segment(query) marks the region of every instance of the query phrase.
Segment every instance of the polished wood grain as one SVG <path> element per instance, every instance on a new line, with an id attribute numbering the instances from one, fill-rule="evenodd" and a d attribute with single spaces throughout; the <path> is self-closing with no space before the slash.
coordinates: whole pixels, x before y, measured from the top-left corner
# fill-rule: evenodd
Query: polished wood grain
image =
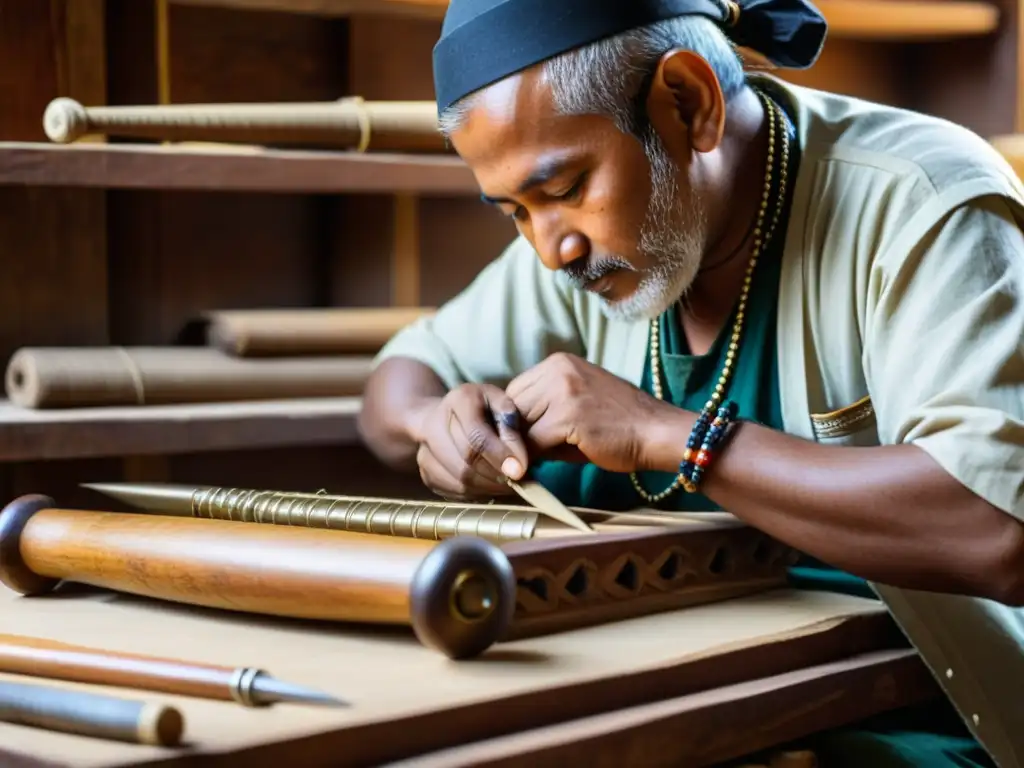
<path id="1" fill-rule="evenodd" d="M 13 501 L 0 512 L 0 583 L 26 596 L 45 594 L 64 580 L 172 602 L 238 612 L 323 621 L 410 626 L 422 643 L 454 658 L 477 655 L 505 635 L 514 611 L 515 585 L 511 565 L 496 546 L 474 537 L 458 537 L 438 544 L 423 540 L 308 528 L 246 525 L 228 521 L 58 509 L 51 498 L 28 494 Z"/>
<path id="2" fill-rule="evenodd" d="M 35 637 L 0 634 L 0 672 L 128 688 L 158 691 L 224 701 L 233 701 L 231 692 L 233 668 L 210 664 L 197 663 L 109 651 Z"/>

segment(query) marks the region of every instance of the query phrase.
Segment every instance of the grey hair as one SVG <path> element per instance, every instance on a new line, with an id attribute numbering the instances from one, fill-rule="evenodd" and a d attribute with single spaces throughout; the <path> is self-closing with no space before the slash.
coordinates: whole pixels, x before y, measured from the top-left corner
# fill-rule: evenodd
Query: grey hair
<path id="1" fill-rule="evenodd" d="M 544 62 L 542 74 L 550 85 L 556 109 L 561 113 L 570 115 L 593 114 L 609 117 L 621 131 L 641 137 L 647 132 L 641 101 L 659 60 L 667 51 L 678 48 L 696 53 L 706 60 L 718 79 L 727 102 L 745 86 L 745 75 L 741 58 L 733 45 L 711 20 L 697 16 L 683 16 L 662 21 L 614 36 L 565 53 Z M 474 105 L 474 93 L 446 109 L 439 119 L 440 131 L 447 137 L 460 126 Z"/>

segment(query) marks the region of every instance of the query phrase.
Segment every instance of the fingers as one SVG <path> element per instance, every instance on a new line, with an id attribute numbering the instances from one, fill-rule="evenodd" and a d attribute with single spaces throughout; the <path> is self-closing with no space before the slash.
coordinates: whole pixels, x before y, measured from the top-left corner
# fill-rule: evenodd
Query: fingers
<path id="1" fill-rule="evenodd" d="M 507 462 L 511 457 L 519 467 L 509 465 L 507 469 L 520 471 L 511 476 L 516 477 L 525 471 L 526 455 L 522 440 L 508 424 L 518 421 L 518 416 L 511 402 L 500 389 L 481 387 L 473 391 L 472 396 L 453 401 L 452 408 L 456 423 L 451 426 L 452 435 L 465 463 L 476 468 L 483 474 L 503 482 Z M 492 410 L 492 403 L 497 403 L 499 410 L 497 415 Z M 511 446 L 501 436 L 510 437 Z"/>
<path id="2" fill-rule="evenodd" d="M 471 437 L 461 428 L 458 419 L 454 419 L 450 431 L 450 444 L 439 447 L 438 459 L 442 460 L 455 477 L 467 485 L 495 495 L 508 487 L 500 469 L 495 469 L 480 453 L 481 437 Z M 498 441 L 497 435 L 492 433 L 492 439 Z M 470 432 L 475 436 L 480 430 Z"/>
<path id="3" fill-rule="evenodd" d="M 491 483 L 473 478 L 468 483 L 465 478 L 460 478 L 447 467 L 445 462 L 438 459 L 427 444 L 421 444 L 417 456 L 420 476 L 425 486 L 444 498 L 459 501 L 464 501 L 508 495 L 513 491 L 505 484 Z"/>
<path id="4" fill-rule="evenodd" d="M 513 402 L 516 409 L 527 421 L 531 421 L 528 414 L 536 398 L 536 393 L 543 389 L 534 386 L 544 380 L 544 373 L 543 362 L 537 366 L 527 370 L 512 380 L 505 389 L 504 394 Z"/>
<path id="5" fill-rule="evenodd" d="M 429 487 L 446 496 L 505 496 L 513 492 L 506 482 L 506 477 L 518 480 L 524 476 L 529 463 L 526 442 L 520 431 L 520 418 L 513 402 L 500 388 L 487 385 L 464 385 L 448 394 L 426 420 L 421 445 L 421 476 Z"/>
<path id="6" fill-rule="evenodd" d="M 511 398 L 504 392 L 497 388 L 488 388 L 484 393 L 486 401 L 485 405 L 495 423 L 500 441 L 505 449 L 505 454 L 498 468 L 503 475 L 515 480 L 521 480 L 529 463 L 528 451 L 521 432 L 522 425 L 519 411 Z"/>

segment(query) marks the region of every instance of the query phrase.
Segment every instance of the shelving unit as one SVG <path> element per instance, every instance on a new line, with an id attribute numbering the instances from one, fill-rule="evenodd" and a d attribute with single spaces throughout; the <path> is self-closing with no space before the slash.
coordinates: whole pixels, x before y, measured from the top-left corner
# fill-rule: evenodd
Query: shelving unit
<path id="1" fill-rule="evenodd" d="M 0 243 L 4 243 L 4 280 L 0 282 L 0 361 L 27 345 L 163 345 L 177 342 L 192 319 L 210 309 L 441 304 L 456 293 L 515 236 L 511 222 L 479 201 L 474 178 L 458 158 L 109 141 L 60 146 L 48 143 L 40 125 L 46 104 L 61 95 L 88 105 L 267 101 L 325 101 L 356 94 L 368 99 L 432 99 L 431 53 L 446 5 L 440 0 L 0 0 L 0 95 Z M 0 491 L 5 499 L 24 492 L 52 493 L 63 504 L 75 504 L 78 482 L 126 478 L 340 490 L 354 493 L 416 495 L 419 479 L 386 471 L 360 446 L 354 423 L 360 400 L 342 399 L 30 412 L 0 403 Z M 1023 133 L 1019 0 L 819 0 L 832 30 L 819 64 L 805 73 L 779 73 L 792 81 L 917 109 L 958 121 L 986 136 Z"/>

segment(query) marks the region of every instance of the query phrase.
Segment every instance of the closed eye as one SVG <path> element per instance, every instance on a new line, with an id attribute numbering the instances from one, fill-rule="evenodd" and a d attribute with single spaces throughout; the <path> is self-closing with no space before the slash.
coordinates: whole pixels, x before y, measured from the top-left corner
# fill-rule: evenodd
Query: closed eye
<path id="1" fill-rule="evenodd" d="M 570 188 L 561 194 L 553 195 L 554 198 L 560 200 L 569 200 L 577 198 L 582 189 L 586 178 L 586 174 L 582 174 Z"/>

